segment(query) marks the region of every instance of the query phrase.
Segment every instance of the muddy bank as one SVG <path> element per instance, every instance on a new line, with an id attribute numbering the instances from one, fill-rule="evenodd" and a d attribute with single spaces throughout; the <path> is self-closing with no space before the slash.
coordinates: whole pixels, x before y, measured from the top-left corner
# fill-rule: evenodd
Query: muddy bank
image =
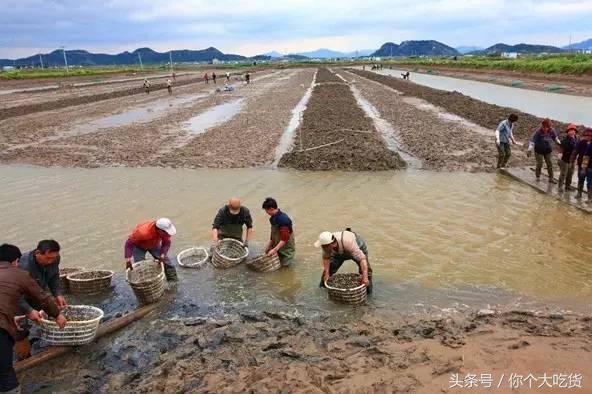
<path id="1" fill-rule="evenodd" d="M 325 69 L 320 69 L 316 77 L 319 83 L 319 73 L 324 81 L 335 79 L 341 83 L 322 83 L 315 86 L 303 116 L 301 126 L 297 129 L 292 151 L 284 154 L 279 163 L 279 167 L 288 167 L 303 170 L 327 170 L 372 171 L 404 168 L 405 164 L 401 159 L 398 154 L 388 149 L 385 142 L 374 127 L 371 119 L 367 117 L 357 103 L 349 87 L 339 78 Z"/>
<path id="2" fill-rule="evenodd" d="M 296 312 L 258 311 L 227 311 L 216 316 L 204 317 L 195 314 L 195 305 L 188 303 L 182 316 L 163 316 L 158 320 L 134 324 L 130 328 L 83 348 L 78 352 L 21 374 L 25 392 L 40 390 L 56 392 L 114 392 L 123 390 L 142 393 L 157 392 L 173 393 L 194 392 L 299 392 L 322 393 L 359 392 L 406 392 L 415 393 L 460 392 L 468 387 L 471 374 L 477 374 L 477 387 L 486 388 L 484 375 L 491 374 L 494 392 L 510 392 L 512 387 L 528 390 L 528 381 L 513 382 L 510 374 L 531 375 L 530 384 L 545 384 L 542 376 L 563 375 L 586 392 L 591 386 L 588 374 L 592 369 L 592 321 L 590 317 L 559 314 L 538 314 L 518 311 L 498 312 L 487 310 L 460 315 L 412 317 L 382 315 L 365 308 L 351 309 L 337 317 L 326 315 L 308 318 Z M 559 391 L 559 380 L 548 382 Z"/>
<path id="3" fill-rule="evenodd" d="M 429 103 L 416 98 L 398 94 L 386 85 L 345 71 L 339 73 L 355 86 L 366 100 L 374 106 L 384 120 L 391 124 L 403 150 L 421 160 L 421 168 L 440 171 L 494 171 L 497 163 L 497 153 L 492 138 L 492 131 L 446 113 L 444 109 L 433 106 Z M 509 165 L 520 166 L 528 164 L 526 155 L 516 147 Z"/>
<path id="4" fill-rule="evenodd" d="M 515 137 L 525 143 L 540 124 L 543 119 L 511 108 L 503 107 L 483 102 L 457 92 L 450 92 L 439 90 L 405 81 L 399 78 L 381 75 L 372 72 L 352 69 L 347 70 L 358 75 L 383 84 L 407 95 L 417 97 L 439 107 L 443 108 L 453 114 L 457 115 L 488 129 L 492 130 L 492 135 L 499 122 L 507 118 L 510 113 L 516 113 L 519 117 L 515 130 Z M 554 120 L 554 127 L 560 132 L 566 128 L 567 124 Z"/>
<path id="5" fill-rule="evenodd" d="M 337 77 L 334 73 L 330 71 L 326 68 L 319 68 L 317 71 L 316 83 L 342 83 L 343 81 Z"/>
<path id="6" fill-rule="evenodd" d="M 457 78 L 492 83 L 507 86 L 511 86 L 526 89 L 544 91 L 583 96 L 592 96 L 592 76 L 588 75 L 580 76 L 575 75 L 553 74 L 529 73 L 507 70 L 481 69 L 473 69 L 455 68 L 436 66 L 424 66 L 418 67 L 411 65 L 396 65 L 397 68 L 402 68 L 414 72 L 430 74 L 435 74 Z"/>

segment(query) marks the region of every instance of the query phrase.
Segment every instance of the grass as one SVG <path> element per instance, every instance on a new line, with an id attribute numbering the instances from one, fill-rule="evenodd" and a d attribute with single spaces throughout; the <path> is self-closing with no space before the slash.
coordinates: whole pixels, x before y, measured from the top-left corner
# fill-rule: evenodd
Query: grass
<path id="1" fill-rule="evenodd" d="M 526 56 L 515 59 L 504 59 L 497 57 L 459 57 L 457 61 L 450 58 L 409 58 L 383 62 L 389 64 L 397 64 L 423 66 L 438 66 L 454 68 L 505 70 L 551 74 L 592 75 L 592 55 L 574 54 L 569 55 L 545 56 Z"/>
<path id="2" fill-rule="evenodd" d="M 39 69 L 20 69 L 0 72 L 0 80 L 40 79 L 45 78 L 61 78 L 85 76 L 98 76 L 114 74 L 152 72 L 166 69 L 163 67 L 145 67 L 143 70 L 138 67 L 73 67 L 67 73 L 65 69 L 47 69 L 43 70 Z"/>

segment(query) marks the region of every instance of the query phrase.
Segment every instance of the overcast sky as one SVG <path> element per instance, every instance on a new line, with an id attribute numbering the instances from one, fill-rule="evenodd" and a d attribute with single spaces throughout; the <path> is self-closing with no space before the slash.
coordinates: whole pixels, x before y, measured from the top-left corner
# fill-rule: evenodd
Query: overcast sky
<path id="1" fill-rule="evenodd" d="M 489 46 L 498 42 L 514 44 L 521 42 L 562 46 L 568 44 L 570 34 L 574 42 L 592 38 L 592 0 L 346 0 L 332 1 L 310 0 L 213 0 L 209 1 L 193 0 L 2 0 L 0 4 L 0 58 L 15 58 L 50 51 L 62 45 L 69 49 L 86 49 L 94 52 L 115 53 L 147 46 L 159 51 L 174 49 L 200 49 L 213 46 L 224 52 L 250 56 L 273 50 L 285 53 L 327 48 L 344 51 L 375 49 L 387 41 L 398 42 L 411 39 L 434 39 L 452 46 L 467 45 Z"/>

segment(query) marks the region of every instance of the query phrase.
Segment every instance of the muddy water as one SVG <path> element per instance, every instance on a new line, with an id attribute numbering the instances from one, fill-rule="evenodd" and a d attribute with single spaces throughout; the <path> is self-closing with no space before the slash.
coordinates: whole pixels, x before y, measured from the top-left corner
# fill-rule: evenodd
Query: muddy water
<path id="1" fill-rule="evenodd" d="M 592 301 L 592 249 L 589 227 L 590 217 L 535 192 L 500 175 L 457 173 L 452 174 L 421 171 L 346 174 L 342 173 L 313 173 L 267 170 L 201 170 L 105 168 L 93 170 L 2 166 L 0 175 L 3 191 L 0 195 L 0 215 L 3 219 L 3 242 L 13 242 L 28 250 L 41 238 L 52 237 L 63 243 L 63 265 L 113 269 L 121 275 L 123 244 L 128 233 L 138 221 L 163 215 L 171 218 L 179 229 L 171 250 L 176 252 L 193 245 L 209 245 L 211 224 L 216 211 L 229 196 L 238 195 L 251 210 L 255 224 L 255 250 L 268 239 L 269 224 L 260 204 L 264 197 L 273 195 L 295 222 L 298 260 L 291 268 L 266 275 L 255 274 L 242 267 L 226 271 L 179 269 L 181 300 L 209 308 L 226 305 L 246 306 L 295 305 L 307 310 L 329 310 L 336 307 L 317 286 L 320 273 L 319 251 L 311 246 L 321 230 L 337 230 L 350 226 L 365 237 L 368 243 L 376 290 L 371 302 L 377 307 L 408 311 L 456 307 L 464 305 L 479 307 L 498 304 L 563 305 L 574 310 L 589 308 Z M 343 269 L 354 270 L 354 263 L 347 263 Z"/>
<path id="2" fill-rule="evenodd" d="M 521 111 L 542 117 L 547 117 L 566 122 L 573 122 L 579 124 L 592 125 L 592 97 L 575 96 L 509 87 L 483 82 L 459 79 L 450 77 L 411 73 L 412 82 L 442 90 L 451 91 L 456 91 L 488 103 L 517 109 Z M 378 73 L 399 77 L 403 71 L 399 70 L 383 70 Z"/>

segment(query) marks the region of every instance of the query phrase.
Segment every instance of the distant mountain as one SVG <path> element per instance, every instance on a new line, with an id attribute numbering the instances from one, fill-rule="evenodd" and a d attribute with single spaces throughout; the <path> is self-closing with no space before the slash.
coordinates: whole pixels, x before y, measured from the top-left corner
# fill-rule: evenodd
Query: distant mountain
<path id="1" fill-rule="evenodd" d="M 296 53 L 299 55 L 304 56 L 305 56 L 309 58 L 340 58 L 347 57 L 347 55 L 343 52 L 336 51 L 328 49 L 323 48 L 312 51 Z"/>
<path id="2" fill-rule="evenodd" d="M 388 42 L 382 45 L 380 49 L 371 54 L 370 56 L 382 57 L 397 56 L 452 56 L 461 54 L 457 50 L 440 42 L 432 40 L 413 40 L 409 41 L 404 41 L 398 45 L 391 42 Z"/>
<path id="3" fill-rule="evenodd" d="M 276 51 L 271 51 L 263 54 L 264 56 L 268 56 L 272 58 L 280 58 L 284 56 L 284 55 Z"/>
<path id="4" fill-rule="evenodd" d="M 560 53 L 565 51 L 560 48 L 552 46 L 542 45 L 532 45 L 523 43 L 515 45 L 510 45 L 502 43 L 499 43 L 480 51 L 471 52 L 471 54 L 481 54 L 479 55 L 498 54 L 504 52 L 513 52 L 525 54 L 552 53 Z"/>
<path id="5" fill-rule="evenodd" d="M 156 64 L 169 62 L 169 52 L 160 53 L 148 48 L 139 48 L 132 52 L 126 51 L 116 55 L 102 54 L 94 54 L 84 50 L 66 50 L 67 63 L 72 66 L 121 65 L 138 64 L 140 55 L 143 64 Z M 174 63 L 185 62 L 211 62 L 214 58 L 223 61 L 229 61 L 242 60 L 247 59 L 243 56 L 230 54 L 225 54 L 213 47 L 200 50 L 173 50 L 171 55 Z M 40 56 L 37 54 L 32 56 L 13 60 L 7 59 L 0 59 L 0 66 L 10 65 L 23 66 L 40 66 Z M 62 50 L 56 50 L 48 54 L 42 54 L 43 63 L 45 67 L 64 66 L 64 59 Z"/>
<path id="6" fill-rule="evenodd" d="M 283 57 L 283 59 L 292 60 L 305 60 L 309 59 L 308 57 L 303 55 L 297 54 L 288 54 Z"/>
<path id="7" fill-rule="evenodd" d="M 484 49 L 483 47 L 475 46 L 458 46 L 460 47 L 456 47 L 455 49 L 462 54 L 465 54 L 471 52 L 482 50 Z"/>
<path id="8" fill-rule="evenodd" d="M 592 38 L 578 43 L 574 43 L 570 45 L 562 47 L 564 49 L 579 49 L 583 50 L 590 49 L 592 50 Z"/>

